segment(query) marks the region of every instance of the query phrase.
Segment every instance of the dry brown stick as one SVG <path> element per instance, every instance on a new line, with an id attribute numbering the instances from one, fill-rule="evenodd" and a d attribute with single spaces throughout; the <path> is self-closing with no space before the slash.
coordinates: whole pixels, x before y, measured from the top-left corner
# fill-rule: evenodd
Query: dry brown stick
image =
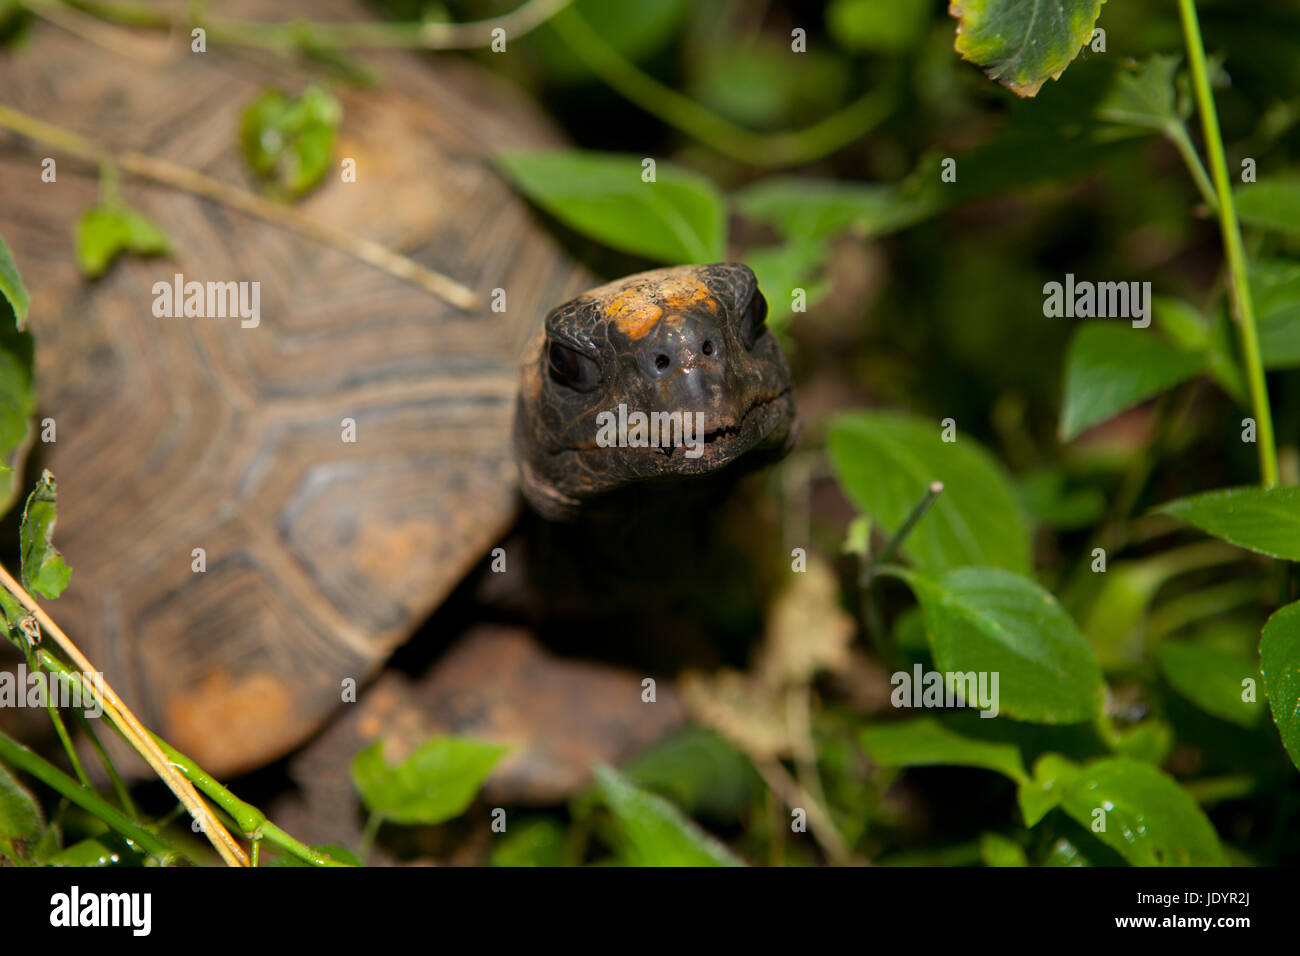
<path id="1" fill-rule="evenodd" d="M 8 106 L 0 105 L 0 125 L 30 139 L 68 152 L 80 158 L 97 163 L 110 162 L 137 176 L 211 199 L 283 228 L 287 228 L 335 247 L 396 277 L 416 284 L 456 307 L 467 311 L 476 309 L 479 304 L 477 296 L 465 286 L 373 241 L 356 236 L 346 230 L 313 220 L 291 208 L 231 186 L 207 175 L 171 162 L 134 151 L 114 152 L 100 144 L 71 131 L 50 124 Z"/>
<path id="2" fill-rule="evenodd" d="M 55 641 L 82 673 L 82 687 L 99 694 L 105 712 L 123 731 L 141 755 L 184 805 L 229 866 L 248 866 L 248 860 L 243 850 L 227 830 L 215 817 L 189 781 L 178 773 L 140 722 L 72 641 L 4 567 L 0 564 L 0 584 L 15 597 Z"/>
<path id="3" fill-rule="evenodd" d="M 776 758 L 756 759 L 752 757 L 754 765 L 771 791 L 792 810 L 805 809 L 813 836 L 831 861 L 841 864 L 853 861 L 853 851 L 843 840 L 825 808 L 804 789 Z"/>

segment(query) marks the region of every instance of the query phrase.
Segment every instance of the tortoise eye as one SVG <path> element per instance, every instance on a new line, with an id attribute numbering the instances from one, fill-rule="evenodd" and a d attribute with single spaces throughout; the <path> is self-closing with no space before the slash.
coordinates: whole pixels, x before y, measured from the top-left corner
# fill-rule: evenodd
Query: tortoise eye
<path id="1" fill-rule="evenodd" d="M 765 322 L 768 312 L 768 305 L 762 293 L 756 289 L 741 319 L 740 334 L 743 343 L 747 349 L 752 349 L 765 330 Z"/>
<path id="2" fill-rule="evenodd" d="M 547 354 L 548 363 L 552 376 L 556 381 L 579 392 L 590 392 L 600 384 L 601 374 L 598 364 L 588 356 L 558 342 L 553 341 L 549 343 Z"/>

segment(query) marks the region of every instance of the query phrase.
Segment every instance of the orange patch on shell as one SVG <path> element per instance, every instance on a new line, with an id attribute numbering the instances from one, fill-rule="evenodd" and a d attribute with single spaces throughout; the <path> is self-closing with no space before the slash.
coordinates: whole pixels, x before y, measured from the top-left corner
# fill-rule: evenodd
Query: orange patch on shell
<path id="1" fill-rule="evenodd" d="M 254 673 L 233 682 L 228 671 L 219 670 L 210 674 L 197 686 L 169 696 L 165 705 L 167 722 L 175 745 L 210 771 L 217 767 L 246 769 L 257 765 L 284 748 L 286 732 L 293 724 L 290 689 L 280 680 L 270 673 Z"/>

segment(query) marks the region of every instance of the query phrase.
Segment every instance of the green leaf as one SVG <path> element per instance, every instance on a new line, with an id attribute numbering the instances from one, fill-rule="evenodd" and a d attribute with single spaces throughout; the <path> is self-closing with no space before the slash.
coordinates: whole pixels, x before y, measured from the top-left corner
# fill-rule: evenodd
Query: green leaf
<path id="1" fill-rule="evenodd" d="M 1181 122 L 1177 102 L 1175 80 L 1180 60 L 1176 55 L 1154 54 L 1141 63 L 1119 70 L 1113 83 L 1099 104 L 1096 111 L 1098 118 L 1108 122 L 1158 131 L 1162 131 Z"/>
<path id="2" fill-rule="evenodd" d="M 528 819 L 518 823 L 511 822 L 506 835 L 500 838 L 490 857 L 490 865 L 501 867 L 559 867 L 565 865 L 566 830 L 555 818 L 547 816 Z"/>
<path id="3" fill-rule="evenodd" d="M 311 86 L 298 97 L 292 98 L 278 90 L 267 90 L 246 107 L 241 118 L 240 143 L 246 161 L 253 172 L 267 183 L 273 193 L 296 197 L 316 186 L 327 172 L 342 112 L 341 106 L 333 96 L 319 87 Z"/>
<path id="4" fill-rule="evenodd" d="M 753 270 L 770 307 L 768 325 L 780 333 L 787 326 L 793 310 L 795 289 L 803 289 L 805 309 L 813 306 L 828 292 L 830 283 L 821 273 L 829 250 L 829 243 L 823 239 L 795 239 L 772 246 L 752 250 L 744 256 L 744 261 Z"/>
<path id="5" fill-rule="evenodd" d="M 829 115 L 848 98 L 852 76 L 850 61 L 830 50 L 813 48 L 796 57 L 797 68 L 791 69 L 789 38 L 782 39 L 780 35 L 738 36 L 720 35 L 707 56 L 691 58 L 692 76 L 686 93 L 696 101 L 750 131 L 774 130 L 807 124 L 809 118 Z"/>
<path id="6" fill-rule="evenodd" d="M 980 840 L 980 853 L 985 865 L 991 867 L 1026 867 L 1030 864 L 1024 850 L 1018 843 L 1011 839 L 996 833 L 984 833 Z"/>
<path id="7" fill-rule="evenodd" d="M 744 865 L 726 847 L 704 832 L 666 800 L 638 788 L 615 770 L 601 765 L 595 771 L 598 790 L 611 811 L 618 825 L 621 859 L 626 865 L 643 866 L 737 866 Z"/>
<path id="8" fill-rule="evenodd" d="M 749 218 L 773 225 L 787 238 L 826 239 L 851 230 L 865 236 L 880 236 L 908 227 L 939 211 L 941 203 L 934 189 L 925 187 L 919 179 L 910 179 L 902 184 L 864 184 L 803 177 L 785 176 L 764 179 L 732 194 L 737 207 Z"/>
<path id="9" fill-rule="evenodd" d="M 1265 366 L 1270 369 L 1300 367 L 1300 263 L 1292 260 L 1266 259 L 1251 263 L 1251 285 L 1258 326 L 1261 353 Z"/>
<path id="10" fill-rule="evenodd" d="M 0 294 L 7 303 L 17 329 L 23 329 L 27 320 L 30 303 L 30 298 L 27 290 L 21 279 L 10 249 L 4 239 L 0 236 Z M 0 315 L 0 321 L 4 316 Z"/>
<path id="11" fill-rule="evenodd" d="M 1256 182 L 1238 185 L 1234 193 L 1234 200 L 1239 218 L 1246 224 L 1293 236 L 1300 236 L 1300 178 L 1278 178 L 1263 178 Z"/>
<path id="12" fill-rule="evenodd" d="M 34 843 L 41 835 L 45 828 L 40 806 L 32 795 L 9 771 L 4 764 L 0 764 L 0 839 L 11 842 Z"/>
<path id="13" fill-rule="evenodd" d="M 15 451 L 24 443 L 35 404 L 33 377 L 34 361 L 34 341 L 31 333 L 23 328 L 28 316 L 30 299 L 8 246 L 0 236 L 0 512 L 7 511 L 17 491 L 18 474 L 3 462 L 12 461 Z"/>
<path id="14" fill-rule="evenodd" d="M 45 865 L 73 867 L 107 867 L 135 862 L 131 859 L 135 854 L 117 845 L 107 835 L 100 837 L 92 837 L 84 839 L 53 854 L 42 861 Z"/>
<path id="15" fill-rule="evenodd" d="M 1019 748 L 1011 743 L 986 740 L 964 734 L 933 716 L 921 716 L 895 723 L 869 727 L 860 732 L 859 741 L 870 758 L 881 767 L 945 765 L 974 767 L 996 771 L 1017 782 L 1028 781 Z"/>
<path id="16" fill-rule="evenodd" d="M 352 764 L 352 778 L 368 809 L 390 821 L 405 824 L 436 824 L 460 815 L 469 806 L 483 783 L 509 748 L 466 738 L 443 736 L 426 741 L 405 760 L 396 766 L 389 765 L 383 758 L 383 740 L 377 741 L 357 755 Z"/>
<path id="17" fill-rule="evenodd" d="M 958 21 L 955 49 L 965 59 L 983 68 L 990 77 L 1023 98 L 1034 96 L 1049 77 L 1057 80 L 1090 39 L 1104 0 L 952 0 L 948 10 Z"/>
<path id="18" fill-rule="evenodd" d="M 1153 510 L 1193 525 L 1209 534 L 1250 550 L 1293 561 L 1300 561 L 1300 487 L 1279 487 L 1268 489 L 1247 487 L 1214 491 L 1169 502 Z"/>
<path id="19" fill-rule="evenodd" d="M 663 48 L 678 31 L 691 8 L 690 0 L 642 0 L 635 4 L 611 3 L 606 0 L 575 0 L 575 11 L 601 39 L 624 58 L 633 62 L 641 61 Z M 562 38 L 547 24 L 531 33 L 522 41 L 535 53 L 548 80 L 560 84 L 569 84 L 592 81 L 592 73 L 570 50 Z"/>
<path id="20" fill-rule="evenodd" d="M 1026 510 L 1037 522 L 1052 528 L 1071 530 L 1090 526 L 1098 520 L 1105 510 L 1106 500 L 1101 490 L 1095 487 L 1067 488 L 1065 475 L 1060 469 L 1044 469 L 1020 479 L 1019 485 L 1020 498 Z"/>
<path id="21" fill-rule="evenodd" d="M 657 162 L 655 182 L 644 182 L 641 157 L 574 150 L 522 150 L 500 153 L 498 163 L 519 190 L 551 214 L 574 229 L 613 248 L 669 264 L 717 262 L 726 257 L 726 223 L 723 197 L 709 180 L 665 162 Z"/>
<path id="22" fill-rule="evenodd" d="M 722 737 L 706 728 L 691 725 L 640 753 L 622 769 L 623 776 L 632 784 L 665 796 L 692 816 L 702 816 L 721 821 L 734 822 L 741 818 L 762 786 L 749 760 Z"/>
<path id="23" fill-rule="evenodd" d="M 1206 712 L 1222 719 L 1246 728 L 1254 727 L 1263 715 L 1263 702 L 1258 700 L 1243 701 L 1244 681 L 1259 683 L 1260 671 L 1252 661 L 1219 649 L 1199 644 L 1182 642 L 1163 644 L 1156 649 L 1155 656 L 1163 676 L 1175 690 Z"/>
<path id="24" fill-rule="evenodd" d="M 1060 802 L 1063 811 L 1134 866 L 1222 866 L 1226 863 L 1217 833 L 1194 799 L 1171 777 L 1147 763 L 1120 757 L 1102 760 L 1083 767 L 1065 789 Z M 1095 829 L 1094 821 L 1104 821 L 1104 830 Z"/>
<path id="25" fill-rule="evenodd" d="M 844 49 L 855 52 L 900 53 L 917 45 L 924 35 L 933 6 L 928 0 L 833 0 L 826 13 L 827 28 L 833 39 Z"/>
<path id="26" fill-rule="evenodd" d="M 998 674 L 998 711 L 1015 719 L 1048 724 L 1069 724 L 1091 720 L 1101 712 L 1105 689 L 1100 669 L 1083 635 L 1053 596 L 1025 577 L 993 568 L 964 568 L 937 575 L 906 571 L 896 572 L 911 586 L 921 605 L 937 671 Z"/>
<path id="27" fill-rule="evenodd" d="M 902 552 L 923 570 L 939 571 L 966 565 L 991 565 L 1027 575 L 1031 570 L 1028 527 L 1009 479 L 999 463 L 973 439 L 959 435 L 956 442 L 942 442 L 940 423 L 898 414 L 862 411 L 837 416 L 830 424 L 828 448 L 837 478 L 850 499 L 888 533 L 895 532 L 936 479 L 944 483 L 944 491 L 904 543 Z"/>
<path id="28" fill-rule="evenodd" d="M 20 529 L 21 571 L 24 587 L 50 599 L 59 597 L 68 584 L 72 572 L 53 543 L 53 534 L 57 520 L 57 485 L 53 475 L 47 468 L 26 501 Z"/>
<path id="29" fill-rule="evenodd" d="M 137 210 L 119 203 L 90 208 L 79 217 L 76 229 L 76 255 L 79 266 L 86 277 L 94 278 L 103 274 L 119 255 L 125 252 L 143 256 L 166 255 L 171 251 L 169 238 L 161 228 Z"/>
<path id="30" fill-rule="evenodd" d="M 1079 773 L 1078 765 L 1058 754 L 1048 753 L 1043 755 L 1034 763 L 1032 779 L 1022 783 L 1017 792 L 1017 801 L 1027 827 L 1034 827 L 1053 809 L 1059 805 L 1067 789 Z"/>
<path id="31" fill-rule="evenodd" d="M 1084 324 L 1073 338 L 1067 357 L 1060 433 L 1062 440 L 1068 441 L 1087 429 L 1196 376 L 1203 370 L 1206 361 L 1199 353 L 1182 351 L 1166 344 L 1154 336 L 1127 326 L 1099 322 Z"/>
<path id="32" fill-rule="evenodd" d="M 1273 717 L 1284 745 L 1294 764 L 1300 769 L 1300 601 L 1286 605 L 1272 615 L 1264 626 L 1259 647 L 1264 688 L 1269 701 Z"/>

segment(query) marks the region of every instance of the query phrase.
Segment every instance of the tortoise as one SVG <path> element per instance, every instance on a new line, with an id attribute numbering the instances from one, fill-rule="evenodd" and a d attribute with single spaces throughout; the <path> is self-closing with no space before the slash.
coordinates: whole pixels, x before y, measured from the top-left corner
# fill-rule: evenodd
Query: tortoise
<path id="1" fill-rule="evenodd" d="M 672 499 L 682 480 L 727 474 L 783 455 L 796 436 L 789 367 L 764 322 L 766 306 L 748 267 L 728 263 L 652 270 L 581 293 L 595 283 L 493 169 L 495 149 L 563 142 L 526 100 L 469 62 L 388 53 L 372 61 L 385 79 L 379 90 L 340 89 L 344 113 L 336 155 L 356 159 L 357 182 L 331 177 L 299 204 L 305 215 L 383 243 L 489 297 L 504 289 L 506 311 L 462 310 L 326 245 L 181 191 L 128 181 L 125 197 L 168 231 L 175 247 L 168 259 L 124 258 L 93 284 L 76 273 L 72 224 L 96 199 L 96 169 L 59 157 L 55 183 L 38 179 L 44 148 L 0 134 L 0 225 L 31 291 L 41 418 L 54 419 L 56 437 L 32 455 L 60 480 L 58 542 L 74 571 L 72 584 L 51 611 L 148 725 L 215 775 L 231 776 L 270 762 L 301 745 L 338 711 L 348 680 L 363 685 L 506 534 L 525 499 L 548 520 L 628 509 L 628 494 Z M 242 106 L 284 77 L 274 66 L 188 51 L 143 64 L 41 24 L 24 47 L 0 57 L 0 87 L 8 104 L 99 141 L 165 158 L 250 190 L 235 137 Z M 580 779 L 554 764 L 626 755 L 681 717 L 671 706 L 658 724 L 638 711 L 637 678 L 601 666 L 555 661 L 518 634 L 496 628 L 469 635 L 430 684 L 437 700 L 511 672 L 531 688 L 514 724 L 560 702 L 591 709 L 560 721 L 558 734 L 610 733 L 589 745 L 513 755 L 498 772 L 521 798 L 561 796 Z M 259 281 L 262 319 L 255 329 L 222 318 L 155 318 L 150 290 L 176 275 L 200 281 Z M 652 447 L 600 442 L 598 416 L 619 407 L 703 418 L 703 431 Z M 360 725 L 363 737 L 383 732 L 404 707 L 381 693 Z M 312 3 L 314 18 L 364 18 L 349 2 Z M 283 3 L 243 3 L 232 15 L 280 19 Z M 408 732 L 437 725 L 406 708 Z"/>

